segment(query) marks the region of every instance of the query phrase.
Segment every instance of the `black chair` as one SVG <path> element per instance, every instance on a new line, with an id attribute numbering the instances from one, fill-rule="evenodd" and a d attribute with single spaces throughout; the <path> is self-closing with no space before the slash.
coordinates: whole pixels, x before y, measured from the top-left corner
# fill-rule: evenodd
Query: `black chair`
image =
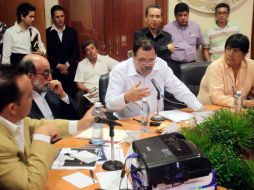
<path id="1" fill-rule="evenodd" d="M 104 74 L 100 76 L 99 83 L 99 97 L 100 101 L 104 106 L 105 104 L 105 98 L 107 90 L 109 79 L 109 73 L 105 74 Z"/>
<path id="2" fill-rule="evenodd" d="M 99 99 L 101 103 L 105 106 L 106 105 L 105 98 L 107 90 L 109 79 L 109 73 L 105 74 L 104 74 L 100 76 L 99 83 Z M 112 120 L 116 120 L 118 119 L 117 117 L 112 114 L 114 113 L 106 112 L 105 114 L 107 118 Z"/>
<path id="3" fill-rule="evenodd" d="M 200 83 L 205 73 L 208 66 L 208 63 L 204 62 L 193 62 L 195 63 L 190 63 L 181 65 L 181 81 L 185 83 L 186 86 L 190 89 L 193 94 L 197 96 L 199 91 Z"/>

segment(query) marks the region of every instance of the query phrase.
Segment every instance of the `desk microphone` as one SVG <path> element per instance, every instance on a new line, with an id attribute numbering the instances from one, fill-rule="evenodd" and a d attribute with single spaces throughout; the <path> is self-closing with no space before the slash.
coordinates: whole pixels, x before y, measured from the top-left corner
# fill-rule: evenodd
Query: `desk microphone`
<path id="1" fill-rule="evenodd" d="M 108 119 L 99 117 L 95 117 L 94 122 L 97 123 L 104 123 L 110 125 L 118 126 L 122 126 L 123 125 L 113 120 Z"/>

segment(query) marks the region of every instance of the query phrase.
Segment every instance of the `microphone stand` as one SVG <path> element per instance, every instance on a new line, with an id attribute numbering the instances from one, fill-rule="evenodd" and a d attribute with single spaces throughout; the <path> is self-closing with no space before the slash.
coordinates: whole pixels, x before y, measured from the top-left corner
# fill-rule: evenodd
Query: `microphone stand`
<path id="1" fill-rule="evenodd" d="M 160 105 L 159 107 L 160 101 L 160 95 L 161 97 L 159 90 L 157 93 L 157 111 L 156 115 L 152 116 L 151 119 L 153 121 L 164 121 L 165 119 L 163 116 L 159 115 Z"/>
<path id="2" fill-rule="evenodd" d="M 123 163 L 117 160 L 115 160 L 114 147 L 114 126 L 113 122 L 109 122 L 109 124 L 108 124 L 110 129 L 109 131 L 109 135 L 111 138 L 111 160 L 105 161 L 102 166 L 103 169 L 109 171 L 122 170 L 124 165 L 123 164 Z"/>

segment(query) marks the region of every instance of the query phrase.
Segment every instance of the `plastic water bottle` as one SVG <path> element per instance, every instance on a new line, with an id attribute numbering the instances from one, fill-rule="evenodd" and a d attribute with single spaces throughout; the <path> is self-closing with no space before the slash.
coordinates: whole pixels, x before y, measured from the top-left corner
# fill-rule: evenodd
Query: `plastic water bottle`
<path id="1" fill-rule="evenodd" d="M 101 145 L 105 143 L 104 139 L 103 138 L 103 125 L 105 124 L 99 123 L 95 123 L 91 126 L 93 127 L 92 138 L 92 144 L 99 145 Z M 96 117 L 100 117 L 101 115 L 101 110 L 102 106 L 101 102 L 96 102 L 95 105 L 95 115 Z"/>
<path id="2" fill-rule="evenodd" d="M 235 112 L 239 112 L 241 110 L 242 104 L 242 95 L 241 91 L 236 91 L 236 93 L 234 97 L 234 110 Z"/>
<path id="3" fill-rule="evenodd" d="M 149 117 L 150 109 L 149 104 L 147 98 L 143 98 L 142 101 L 141 117 L 141 132 L 149 132 Z"/>

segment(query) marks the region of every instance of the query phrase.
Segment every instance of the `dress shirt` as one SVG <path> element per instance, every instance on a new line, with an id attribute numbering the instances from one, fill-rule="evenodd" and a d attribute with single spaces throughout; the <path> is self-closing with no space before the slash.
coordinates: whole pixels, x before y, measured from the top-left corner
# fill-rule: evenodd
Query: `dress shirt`
<path id="1" fill-rule="evenodd" d="M 205 30 L 204 35 L 204 42 L 203 47 L 209 49 L 209 53 L 211 54 L 211 60 L 213 61 L 217 59 L 223 55 L 224 53 L 225 47 L 225 43 L 228 38 L 229 37 L 234 34 L 239 33 L 239 27 L 229 22 L 228 22 L 226 26 L 224 28 L 220 28 L 216 23 L 214 23 Z"/>
<path id="2" fill-rule="evenodd" d="M 115 60 L 108 56 L 104 56 L 99 54 L 97 54 L 97 59 L 95 64 L 92 64 L 89 60 L 88 58 L 83 59 L 78 65 L 74 81 L 77 82 L 83 82 L 86 87 L 90 89 L 94 87 L 95 87 L 98 89 L 99 84 L 99 80 L 100 76 L 104 74 L 109 73 L 112 69 L 112 68 L 119 62 Z"/>
<path id="3" fill-rule="evenodd" d="M 56 31 L 61 42 L 62 42 L 63 32 L 65 30 L 65 26 L 62 28 L 64 29 L 59 31 L 53 23 L 52 26 L 50 30 L 50 31 L 55 30 Z"/>
<path id="4" fill-rule="evenodd" d="M 53 113 L 52 112 L 45 98 L 46 92 L 39 93 L 35 91 L 32 91 L 32 94 L 33 98 L 37 105 L 40 110 L 46 119 L 52 119 L 50 120 L 54 119 Z M 60 99 L 66 103 L 66 104 L 70 104 L 70 102 L 67 94 L 66 96 Z"/>
<path id="5" fill-rule="evenodd" d="M 172 35 L 173 43 L 175 47 L 174 51 L 171 55 L 171 58 L 176 61 L 183 62 L 190 62 L 196 60 L 197 54 L 197 46 L 202 45 L 203 43 L 202 34 L 200 28 L 200 27 L 197 23 L 190 21 L 189 20 L 187 26 L 183 27 L 180 27 L 177 21 L 174 21 L 164 26 L 163 30 L 168 32 Z"/>
<path id="6" fill-rule="evenodd" d="M 150 112 L 155 113 L 157 109 L 157 92 L 150 79 L 155 79 L 160 87 L 161 89 L 161 93 L 164 93 L 164 89 L 165 90 L 171 93 L 179 100 L 184 102 L 189 107 L 195 109 L 199 109 L 203 106 L 183 83 L 173 74 L 172 70 L 168 67 L 166 62 L 157 56 L 156 61 L 153 69 L 150 74 L 144 77 L 137 72 L 135 67 L 133 58 L 131 58 L 118 64 L 111 72 L 107 91 L 105 100 L 107 108 L 111 111 L 114 111 L 116 116 L 120 118 L 125 118 L 140 115 L 142 100 L 125 104 L 124 93 L 131 88 L 140 81 L 141 83 L 141 87 L 145 87 L 149 89 L 151 93 L 148 97 L 148 102 L 150 106 Z M 160 110 L 164 109 L 163 99 L 161 98 L 159 103 L 160 105 Z"/>
<path id="7" fill-rule="evenodd" d="M 43 54 L 46 54 L 46 51 L 44 45 L 41 40 L 41 37 L 39 32 L 35 27 L 31 26 L 30 27 L 26 30 L 22 30 L 20 26 L 16 23 L 14 25 L 5 31 L 3 45 L 3 52 L 2 63 L 5 64 L 10 64 L 10 57 L 12 53 L 30 54 L 32 53 L 31 48 L 31 39 L 35 38 L 36 33 L 37 35 L 38 33 L 39 49 Z M 33 29 L 32 30 L 32 36 L 31 38 L 29 28 Z"/>
<path id="8" fill-rule="evenodd" d="M 134 43 L 135 43 L 141 38 L 147 38 L 153 41 L 154 43 L 157 55 L 157 56 L 161 58 L 167 62 L 170 60 L 171 53 L 168 48 L 167 45 L 171 43 L 172 43 L 172 38 L 171 34 L 167 32 L 160 29 L 158 30 L 157 35 L 155 38 L 148 27 L 147 27 L 145 28 L 144 28 L 135 32 L 134 35 Z"/>
<path id="9" fill-rule="evenodd" d="M 0 123 L 2 123 L 6 126 L 13 136 L 18 146 L 23 153 L 24 153 L 24 146 L 25 148 L 24 141 L 24 121 L 22 120 L 16 123 L 13 123 L 9 121 L 3 117 L 0 116 Z M 70 121 L 69 124 L 69 131 L 68 129 L 69 134 L 73 135 L 77 133 L 78 131 L 77 124 L 78 126 L 78 121 Z M 45 135 L 41 134 L 34 134 L 33 136 L 33 140 L 38 140 L 50 143 L 50 136 Z"/>
<path id="10" fill-rule="evenodd" d="M 246 58 L 241 64 L 236 79 L 235 79 L 233 71 L 226 63 L 223 55 L 222 57 L 218 59 L 209 65 L 205 74 L 201 81 L 199 95 L 198 93 L 198 98 L 202 104 L 206 105 L 210 104 L 214 104 L 218 105 L 223 106 L 233 107 L 234 101 L 234 96 L 236 91 L 240 90 L 244 99 L 249 95 L 254 95 L 254 61 Z"/>

